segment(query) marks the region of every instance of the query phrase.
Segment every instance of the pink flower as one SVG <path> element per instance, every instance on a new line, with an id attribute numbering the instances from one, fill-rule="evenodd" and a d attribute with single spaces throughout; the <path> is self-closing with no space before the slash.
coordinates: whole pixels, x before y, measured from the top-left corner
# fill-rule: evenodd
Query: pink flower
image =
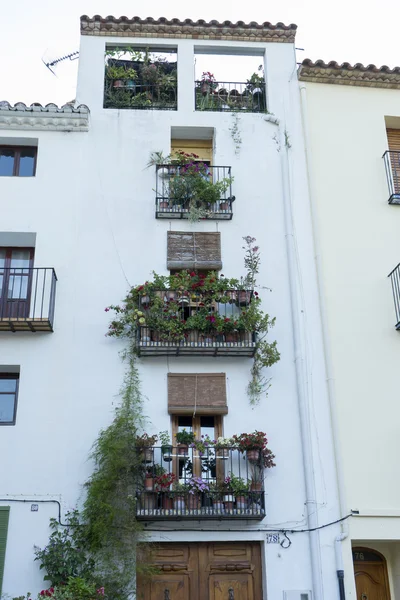
<path id="1" fill-rule="evenodd" d="M 105 590 L 103 586 L 101 587 L 96 590 L 97 594 L 102 595 L 106 594 L 105 593 Z"/>
<path id="2" fill-rule="evenodd" d="M 105 310 L 105 312 L 107 312 L 111 309 L 107 307 L 103 310 Z"/>

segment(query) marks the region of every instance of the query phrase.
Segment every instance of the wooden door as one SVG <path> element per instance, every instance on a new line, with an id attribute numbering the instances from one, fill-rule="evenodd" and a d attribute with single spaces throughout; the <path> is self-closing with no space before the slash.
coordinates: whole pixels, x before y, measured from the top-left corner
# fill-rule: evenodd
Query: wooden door
<path id="1" fill-rule="evenodd" d="M 137 600 L 262 600 L 261 567 L 260 545 L 256 543 L 217 543 L 159 544 L 153 554 L 153 563 L 159 572 L 146 581 L 138 578 Z"/>
<path id="2" fill-rule="evenodd" d="M 364 548 L 353 548 L 353 554 L 354 568 L 356 587 L 357 600 L 390 600 L 390 595 L 387 572 L 386 562 L 383 556 L 376 551 Z"/>

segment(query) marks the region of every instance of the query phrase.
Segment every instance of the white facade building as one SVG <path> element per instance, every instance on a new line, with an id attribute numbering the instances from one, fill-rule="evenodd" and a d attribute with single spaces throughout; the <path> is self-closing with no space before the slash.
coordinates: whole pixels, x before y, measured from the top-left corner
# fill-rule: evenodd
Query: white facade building
<path id="1" fill-rule="evenodd" d="M 316 236 L 316 252 L 321 293 L 328 377 L 334 415 L 335 435 L 341 483 L 341 501 L 343 514 L 351 509 L 360 513 L 348 520 L 343 543 L 346 598 L 390 599 L 400 598 L 400 527 L 398 467 L 399 442 L 398 429 L 398 350 L 399 292 L 397 266 L 400 255 L 398 200 L 399 196 L 400 84 L 399 68 L 381 67 L 317 62 L 303 61 L 299 74 L 306 136 L 311 195 Z"/>
<path id="2" fill-rule="evenodd" d="M 38 275 L 38 304 L 43 298 L 44 312 L 32 314 L 33 307 L 4 308 L 0 344 L 0 370 L 5 374 L 20 374 L 15 422 L 1 428 L 0 443 L 3 460 L 0 488 L 0 507 L 9 507 L 2 592 L 15 596 L 44 587 L 38 564 L 33 561 L 33 547 L 47 544 L 49 518 L 58 516 L 58 501 L 62 513 L 82 502 L 82 485 L 93 468 L 87 457 L 99 430 L 110 422 L 125 368 L 118 355 L 125 343 L 105 337 L 110 317 L 103 309 L 122 300 L 130 286 L 144 282 L 153 271 L 167 275 L 167 237 L 173 232 L 220 234 L 222 271 L 227 278 L 243 276 L 243 235 L 256 237 L 262 259 L 258 281 L 264 309 L 277 320 L 269 340 L 277 339 L 281 358 L 265 375 L 272 378 L 268 396 L 252 409 L 246 395 L 252 359 L 246 356 L 192 354 L 188 356 L 142 356 L 138 362 L 151 433 L 171 429 L 167 383 L 169 374 L 226 374 L 227 411 L 220 417 L 224 436 L 258 429 L 266 432 L 278 466 L 266 472 L 264 511 L 257 519 L 240 517 L 211 520 L 202 515 L 189 520 L 148 519 L 153 541 L 191 553 L 203 548 L 220 549 L 227 565 L 213 567 L 223 580 L 232 569 L 232 547 L 251 564 L 232 573 L 227 584 L 236 599 L 336 600 L 339 596 L 334 542 L 341 529 L 336 523 L 310 533 L 306 530 L 335 522 L 340 517 L 321 327 L 294 45 L 295 26 L 165 21 L 83 17 L 76 108 L 0 106 L 0 146 L 37 148 L 35 177 L 0 176 L 2 215 L 0 242 L 8 269 L 21 265 L 9 261 L 25 258 L 36 267 L 55 268 L 58 292 L 43 285 L 42 274 Z M 209 218 L 192 224 L 186 219 L 156 218 L 156 168 L 145 169 L 151 153 L 185 145 L 185 139 L 193 147 L 211 151 L 211 164 L 231 166 L 233 196 L 232 219 Z M 104 58 L 106 49 L 125 46 L 177 55 L 177 109 L 104 108 Z M 265 72 L 266 91 L 262 91 L 260 111 L 236 111 L 241 142 L 232 139 L 233 105 L 223 101 L 218 110 L 195 110 L 194 57 L 200 55 L 259 56 Z M 267 534 L 279 531 L 281 545 Z M 12 249 L 26 253 L 12 255 Z"/>

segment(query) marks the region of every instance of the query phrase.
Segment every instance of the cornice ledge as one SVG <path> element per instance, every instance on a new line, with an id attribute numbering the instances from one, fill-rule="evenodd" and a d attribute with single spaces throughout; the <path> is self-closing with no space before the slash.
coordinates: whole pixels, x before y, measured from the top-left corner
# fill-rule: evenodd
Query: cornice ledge
<path id="1" fill-rule="evenodd" d="M 5 101 L 0 101 L 0 129 L 37 130 L 59 131 L 72 132 L 84 132 L 89 130 L 89 115 L 90 111 L 86 105 L 80 105 L 75 108 L 70 104 L 63 105 L 60 109 L 56 104 L 49 104 L 44 107 L 37 103 L 28 106 L 21 102 L 17 103 L 13 106 L 9 103 Z"/>
<path id="2" fill-rule="evenodd" d="M 309 59 L 305 59 L 299 68 L 298 73 L 298 77 L 300 81 L 319 83 L 345 85 L 377 88 L 394 89 L 400 89 L 400 68 L 396 66 L 393 70 L 386 66 L 383 66 L 379 68 L 374 65 L 365 66 L 359 63 L 353 66 L 348 63 L 339 64 L 333 61 L 326 63 L 320 60 L 314 63 Z"/>

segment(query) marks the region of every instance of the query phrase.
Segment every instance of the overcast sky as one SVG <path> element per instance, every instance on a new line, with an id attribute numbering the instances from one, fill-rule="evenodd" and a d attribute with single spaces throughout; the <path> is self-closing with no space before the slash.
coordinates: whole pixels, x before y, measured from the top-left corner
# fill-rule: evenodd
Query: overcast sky
<path id="1" fill-rule="evenodd" d="M 396 66 L 400 64 L 399 34 L 400 30 L 400 0 L 338 0 L 328 3 L 321 0 L 278 0 L 267 2 L 263 0 L 203 0 L 191 3 L 180 0 L 154 0 L 144 3 L 137 3 L 124 0 L 69 0 L 65 2 L 54 0 L 0 0 L 0 98 L 14 103 L 18 101 L 62 104 L 76 97 L 75 92 L 77 62 L 71 63 L 67 61 L 57 68 L 57 77 L 53 76 L 42 63 L 42 58 L 51 59 L 79 49 L 79 15 L 126 16 L 180 18 L 244 21 L 297 23 L 298 27 L 296 46 L 305 49 L 297 52 L 298 61 L 304 58 L 331 60 L 343 62 Z"/>

